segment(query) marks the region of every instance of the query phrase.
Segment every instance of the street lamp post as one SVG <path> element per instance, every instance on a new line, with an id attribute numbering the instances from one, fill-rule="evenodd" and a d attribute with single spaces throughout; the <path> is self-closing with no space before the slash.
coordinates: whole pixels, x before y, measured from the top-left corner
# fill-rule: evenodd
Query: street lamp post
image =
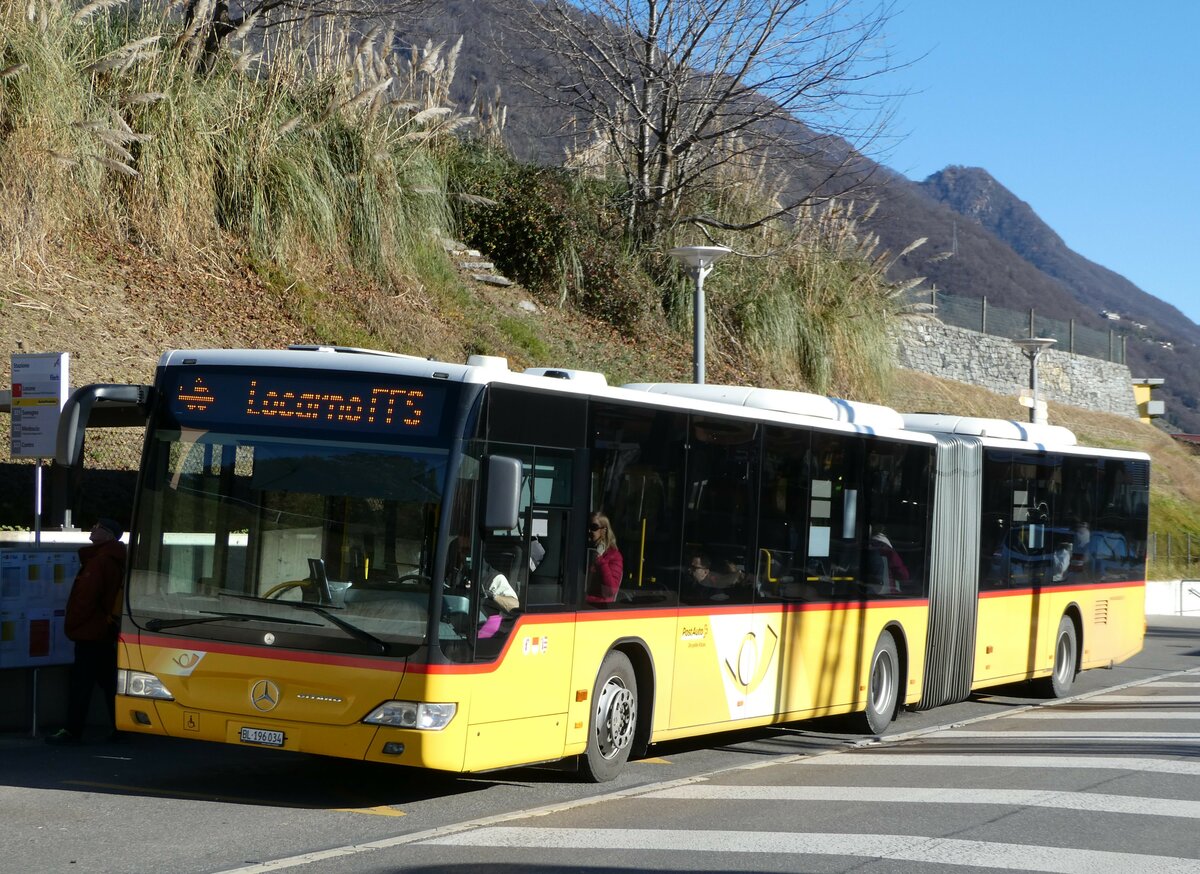
<path id="1" fill-rule="evenodd" d="M 694 302 L 694 382 L 702 385 L 705 381 L 705 308 L 703 284 L 705 278 L 712 270 L 716 262 L 732 251 L 728 248 L 721 246 L 685 246 L 671 249 L 668 254 L 680 261 L 695 283 Z"/>
<path id="2" fill-rule="evenodd" d="M 1030 389 L 1032 394 L 1030 412 L 1030 422 L 1034 424 L 1046 424 L 1046 417 L 1044 411 L 1038 405 L 1038 359 L 1040 354 L 1056 342 L 1054 338 L 1031 337 L 1018 339 L 1013 341 L 1024 353 L 1030 362 Z"/>

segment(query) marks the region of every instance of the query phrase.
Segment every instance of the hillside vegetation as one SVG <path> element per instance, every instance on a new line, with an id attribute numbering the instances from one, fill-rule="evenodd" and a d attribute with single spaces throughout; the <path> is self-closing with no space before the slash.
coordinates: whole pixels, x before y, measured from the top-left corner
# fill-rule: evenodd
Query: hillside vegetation
<path id="1" fill-rule="evenodd" d="M 10 352 L 70 351 L 73 383 L 147 381 L 163 348 L 194 346 L 276 346 L 300 342 L 372 347 L 456 361 L 474 352 L 505 356 L 515 369 L 537 364 L 600 370 L 613 382 L 690 379 L 691 284 L 661 250 L 638 250 L 619 236 L 621 190 L 607 177 L 521 165 L 496 144 L 498 131 L 476 112 L 452 107 L 447 96 L 458 48 L 435 43 L 401 56 L 385 31 L 355 36 L 318 22 L 276 32 L 261 46 L 236 39 L 210 70 L 197 63 L 203 34 L 154 3 L 131 9 L 105 0 L 82 7 L 53 0 L 0 1 L 0 335 Z M 892 259 L 860 225 L 867 206 L 837 202 L 792 226 L 727 236 L 720 241 L 751 257 L 728 258 L 709 279 L 708 379 L 824 392 L 915 409 L 1022 417 L 1015 400 L 893 369 L 888 326 L 903 316 L 904 285 L 888 280 Z M 1074 428 L 1085 442 L 1150 451 L 1156 458 L 1152 527 L 1200 537 L 1200 464 L 1155 430 L 1119 418 L 1052 406 L 1053 419 Z M 451 237 L 476 245 L 519 285 L 500 287 L 474 281 L 444 245 Z M 751 174 L 703 208 L 729 216 L 775 195 Z M 672 244 L 704 242 L 680 228 Z"/>

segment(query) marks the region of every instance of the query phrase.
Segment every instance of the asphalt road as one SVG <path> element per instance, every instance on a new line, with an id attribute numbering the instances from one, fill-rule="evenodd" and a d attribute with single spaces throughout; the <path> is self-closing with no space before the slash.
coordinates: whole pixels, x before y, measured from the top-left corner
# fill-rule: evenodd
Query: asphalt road
<path id="1" fill-rule="evenodd" d="M 1200 619 L 1153 619 L 1143 652 L 1122 666 L 1079 676 L 1074 692 L 1084 698 L 1050 705 L 1022 684 L 931 711 L 902 714 L 881 744 L 862 736 L 848 719 L 831 719 L 657 746 L 613 783 L 597 786 L 580 782 L 569 764 L 460 777 L 263 750 L 146 737 L 63 749 L 20 735 L 0 736 L 0 870 L 66 872 L 374 872 L 689 871 L 927 871 L 934 865 L 970 870 L 1134 871 L 1200 871 Z"/>

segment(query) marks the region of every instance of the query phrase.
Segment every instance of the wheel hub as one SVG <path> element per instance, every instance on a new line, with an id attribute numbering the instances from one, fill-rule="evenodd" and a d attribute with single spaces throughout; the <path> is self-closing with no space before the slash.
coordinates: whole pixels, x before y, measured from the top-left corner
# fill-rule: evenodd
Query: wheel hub
<path id="1" fill-rule="evenodd" d="M 614 678 L 606 684 L 597 703 L 597 736 L 601 754 L 606 758 L 611 758 L 631 742 L 635 724 L 635 700 L 631 691 Z"/>

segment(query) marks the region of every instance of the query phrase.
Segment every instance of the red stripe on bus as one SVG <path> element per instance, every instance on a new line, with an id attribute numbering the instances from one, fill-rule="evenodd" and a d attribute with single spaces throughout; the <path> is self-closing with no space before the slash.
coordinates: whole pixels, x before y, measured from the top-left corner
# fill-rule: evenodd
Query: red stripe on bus
<path id="1" fill-rule="evenodd" d="M 466 664 L 409 664 L 406 658 L 356 656 L 297 650 L 274 650 L 269 648 L 215 641 L 195 641 L 146 633 L 121 634 L 120 641 L 129 646 L 151 646 L 167 649 L 191 649 L 204 652 L 290 662 L 314 664 L 433 675 L 484 674 L 494 672 L 505 659 L 524 626 L 638 619 L 664 618 L 668 615 L 682 617 L 753 615 L 771 613 L 833 612 L 867 609 L 925 607 L 929 601 L 920 597 L 890 600 L 871 599 L 798 603 L 792 602 L 773 602 L 768 604 L 713 606 L 690 606 L 630 609 L 605 609 L 575 614 L 570 612 L 523 615 L 517 619 L 501 651 L 494 661 Z M 1144 588 L 1145 581 L 1118 582 L 1044 587 L 1039 592 L 1070 592 Z M 1017 589 L 980 591 L 979 598 L 1032 596 L 1036 589 L 1028 587 Z"/>
<path id="2" fill-rule="evenodd" d="M 1003 589 L 984 590 L 979 593 L 979 599 L 1003 597 L 1030 596 L 1036 593 L 1044 595 L 1056 592 L 1073 592 L 1110 590 L 1126 588 L 1131 589 L 1144 589 L 1145 581 L 1123 581 L 1119 582 L 1063 585 L 1049 585 L 1038 587 L 1027 587 Z"/>

